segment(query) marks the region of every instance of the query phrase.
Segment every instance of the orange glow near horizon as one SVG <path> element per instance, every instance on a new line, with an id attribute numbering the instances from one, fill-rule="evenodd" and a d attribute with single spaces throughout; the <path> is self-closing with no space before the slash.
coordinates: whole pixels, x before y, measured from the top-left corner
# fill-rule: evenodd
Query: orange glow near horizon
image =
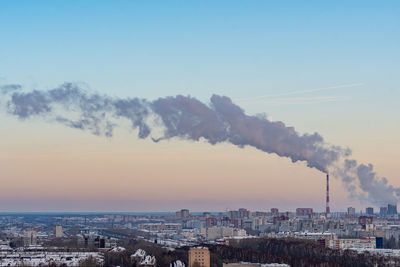
<path id="1" fill-rule="evenodd" d="M 24 211 L 38 211 L 55 210 L 84 211 L 88 210 L 105 211 L 153 211 L 172 210 L 184 207 L 196 210 L 220 210 L 243 207 L 265 210 L 275 207 L 293 209 L 299 205 L 313 207 L 317 210 L 323 210 L 325 189 L 325 175 L 316 170 L 308 168 L 302 163 L 293 164 L 290 160 L 249 148 L 242 149 L 229 144 L 218 144 L 214 146 L 204 142 L 194 142 L 174 139 L 156 144 L 148 140 L 138 140 L 134 135 L 117 133 L 114 138 L 108 139 L 61 127 L 33 131 L 32 142 L 18 138 L 25 126 L 13 128 L 16 134 L 13 140 L 3 144 L 8 149 L 0 152 L 2 175 L 2 193 L 0 201 L 12 207 L 25 206 Z M 337 180 L 331 179 L 332 208 L 342 208 L 348 205 L 345 191 Z M 7 209 L 5 204 L 1 209 Z"/>

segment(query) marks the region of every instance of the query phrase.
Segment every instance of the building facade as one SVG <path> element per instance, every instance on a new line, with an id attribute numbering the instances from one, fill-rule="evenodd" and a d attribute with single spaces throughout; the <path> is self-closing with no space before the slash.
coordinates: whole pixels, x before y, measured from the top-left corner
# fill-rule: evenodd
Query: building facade
<path id="1" fill-rule="evenodd" d="M 37 232 L 34 230 L 28 230 L 24 231 L 24 245 L 27 246 L 33 246 L 37 245 Z"/>
<path id="2" fill-rule="evenodd" d="M 210 253 L 207 247 L 194 247 L 189 250 L 189 267 L 194 267 L 198 266 L 203 267 L 210 267 Z"/>
<path id="3" fill-rule="evenodd" d="M 54 236 L 57 238 L 63 237 L 63 229 L 61 225 L 58 225 L 54 227 Z"/>

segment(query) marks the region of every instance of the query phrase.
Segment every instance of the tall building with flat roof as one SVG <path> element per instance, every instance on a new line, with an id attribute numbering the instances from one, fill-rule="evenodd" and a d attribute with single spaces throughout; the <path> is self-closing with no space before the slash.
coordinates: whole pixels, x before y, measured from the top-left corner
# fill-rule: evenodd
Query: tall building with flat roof
<path id="1" fill-rule="evenodd" d="M 348 215 L 353 216 L 356 214 L 356 209 L 353 207 L 348 207 L 347 211 Z"/>
<path id="2" fill-rule="evenodd" d="M 313 214 L 313 209 L 311 208 L 297 208 L 296 211 L 296 216 L 306 216 L 311 217 Z"/>
<path id="3" fill-rule="evenodd" d="M 397 213 L 397 205 L 388 204 L 388 215 L 396 215 Z"/>
<path id="4" fill-rule="evenodd" d="M 189 249 L 189 267 L 193 267 L 197 266 L 204 267 L 210 267 L 210 253 L 207 247 L 194 247 Z"/>
<path id="5" fill-rule="evenodd" d="M 181 218 L 185 218 L 189 217 L 189 210 L 187 209 L 183 209 L 179 212 L 181 213 Z"/>
<path id="6" fill-rule="evenodd" d="M 227 215 L 231 220 L 236 219 L 243 219 L 250 218 L 251 216 L 251 212 L 248 210 L 244 208 L 240 208 L 239 210 L 232 210 L 227 212 Z"/>
<path id="7" fill-rule="evenodd" d="M 388 212 L 388 208 L 386 207 L 380 207 L 380 216 L 384 217 L 385 216 L 386 216 Z"/>
<path id="8" fill-rule="evenodd" d="M 374 210 L 373 207 L 367 207 L 366 210 L 366 214 L 369 215 L 373 215 L 374 214 Z"/>
<path id="9" fill-rule="evenodd" d="M 181 218 L 188 218 L 190 214 L 189 215 L 189 210 L 187 209 L 181 209 L 181 210 L 176 212 L 176 217 Z"/>
<path id="10" fill-rule="evenodd" d="M 37 232 L 34 230 L 28 230 L 24 231 L 24 245 L 27 246 L 32 246 L 37 245 Z"/>
<path id="11" fill-rule="evenodd" d="M 58 226 L 55 226 L 53 230 L 54 230 L 54 236 L 57 238 L 59 238 L 63 236 L 63 229 L 61 225 L 56 225 Z"/>
<path id="12" fill-rule="evenodd" d="M 239 218 L 249 218 L 251 216 L 251 212 L 248 210 L 244 208 L 241 208 L 238 210 L 239 214 Z"/>
<path id="13" fill-rule="evenodd" d="M 279 209 L 277 208 L 271 208 L 271 214 L 274 215 L 278 215 L 279 213 Z"/>

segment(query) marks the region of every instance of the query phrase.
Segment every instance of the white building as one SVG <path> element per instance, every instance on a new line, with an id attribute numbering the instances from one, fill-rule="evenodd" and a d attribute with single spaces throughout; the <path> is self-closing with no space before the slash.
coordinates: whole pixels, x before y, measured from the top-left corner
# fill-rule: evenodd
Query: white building
<path id="1" fill-rule="evenodd" d="M 238 229 L 230 227 L 220 226 L 215 226 L 206 229 L 206 239 L 209 240 L 214 240 L 223 238 L 228 237 L 237 237 L 235 236 L 243 237 L 247 235 L 246 231 L 243 229 Z"/>
<path id="2" fill-rule="evenodd" d="M 32 246 L 37 245 L 37 232 L 34 230 L 28 230 L 24 231 L 24 245 L 27 246 Z"/>
<path id="3" fill-rule="evenodd" d="M 63 237 L 63 229 L 61 225 L 58 225 L 54 227 L 54 236 L 57 238 Z"/>

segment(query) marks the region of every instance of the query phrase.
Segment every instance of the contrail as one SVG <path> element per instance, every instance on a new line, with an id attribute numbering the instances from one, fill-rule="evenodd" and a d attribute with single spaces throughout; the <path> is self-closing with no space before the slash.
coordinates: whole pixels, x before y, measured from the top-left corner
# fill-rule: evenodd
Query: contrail
<path id="1" fill-rule="evenodd" d="M 341 179 L 351 196 L 367 200 L 376 204 L 397 203 L 400 193 L 400 189 L 389 185 L 385 178 L 380 178 L 374 173 L 372 165 L 358 164 L 355 160 L 349 159 L 351 153 L 350 149 L 328 144 L 319 133 L 300 134 L 292 127 L 287 126 L 282 122 L 269 120 L 262 116 L 251 116 L 225 96 L 213 95 L 208 104 L 203 103 L 195 98 L 181 95 L 161 98 L 152 101 L 136 98 L 117 98 L 94 93 L 90 94 L 86 92 L 77 85 L 72 83 L 66 83 L 56 88 L 45 91 L 34 90 L 30 92 L 23 92 L 20 85 L 5 85 L 0 87 L 5 112 L 24 120 L 36 117 L 41 117 L 52 123 L 58 123 L 73 128 L 89 131 L 94 134 L 100 136 L 112 137 L 114 129 L 120 125 L 120 119 L 129 120 L 132 128 L 138 130 L 138 137 L 142 139 L 150 137 L 155 142 L 173 138 L 198 141 L 203 139 L 214 145 L 223 142 L 228 142 L 242 148 L 248 146 L 254 147 L 262 151 L 289 158 L 294 162 L 305 162 L 309 168 L 314 168 L 325 173 L 331 172 L 335 176 Z M 151 136 L 153 130 L 163 129 L 163 135 L 159 137 Z"/>
<path id="2" fill-rule="evenodd" d="M 274 104 L 283 105 L 299 105 L 310 104 L 323 103 L 341 101 L 345 101 L 350 99 L 349 97 L 339 96 L 311 96 L 309 97 L 289 97 L 291 98 L 285 97 L 280 98 L 262 99 L 256 99 L 250 102 L 246 101 L 241 101 L 242 104 L 249 103 L 254 104 L 258 103 L 274 105 Z"/>
<path id="3" fill-rule="evenodd" d="M 275 94 L 258 96 L 242 98 L 237 98 L 234 100 L 241 102 L 245 102 L 264 99 L 269 98 L 283 97 L 288 96 L 302 94 L 306 94 L 315 92 L 326 91 L 337 89 L 344 88 L 358 87 L 364 85 L 364 83 L 353 83 L 349 84 L 346 84 L 335 86 L 319 88 L 312 89 L 306 90 L 292 91 L 280 94 Z"/>

